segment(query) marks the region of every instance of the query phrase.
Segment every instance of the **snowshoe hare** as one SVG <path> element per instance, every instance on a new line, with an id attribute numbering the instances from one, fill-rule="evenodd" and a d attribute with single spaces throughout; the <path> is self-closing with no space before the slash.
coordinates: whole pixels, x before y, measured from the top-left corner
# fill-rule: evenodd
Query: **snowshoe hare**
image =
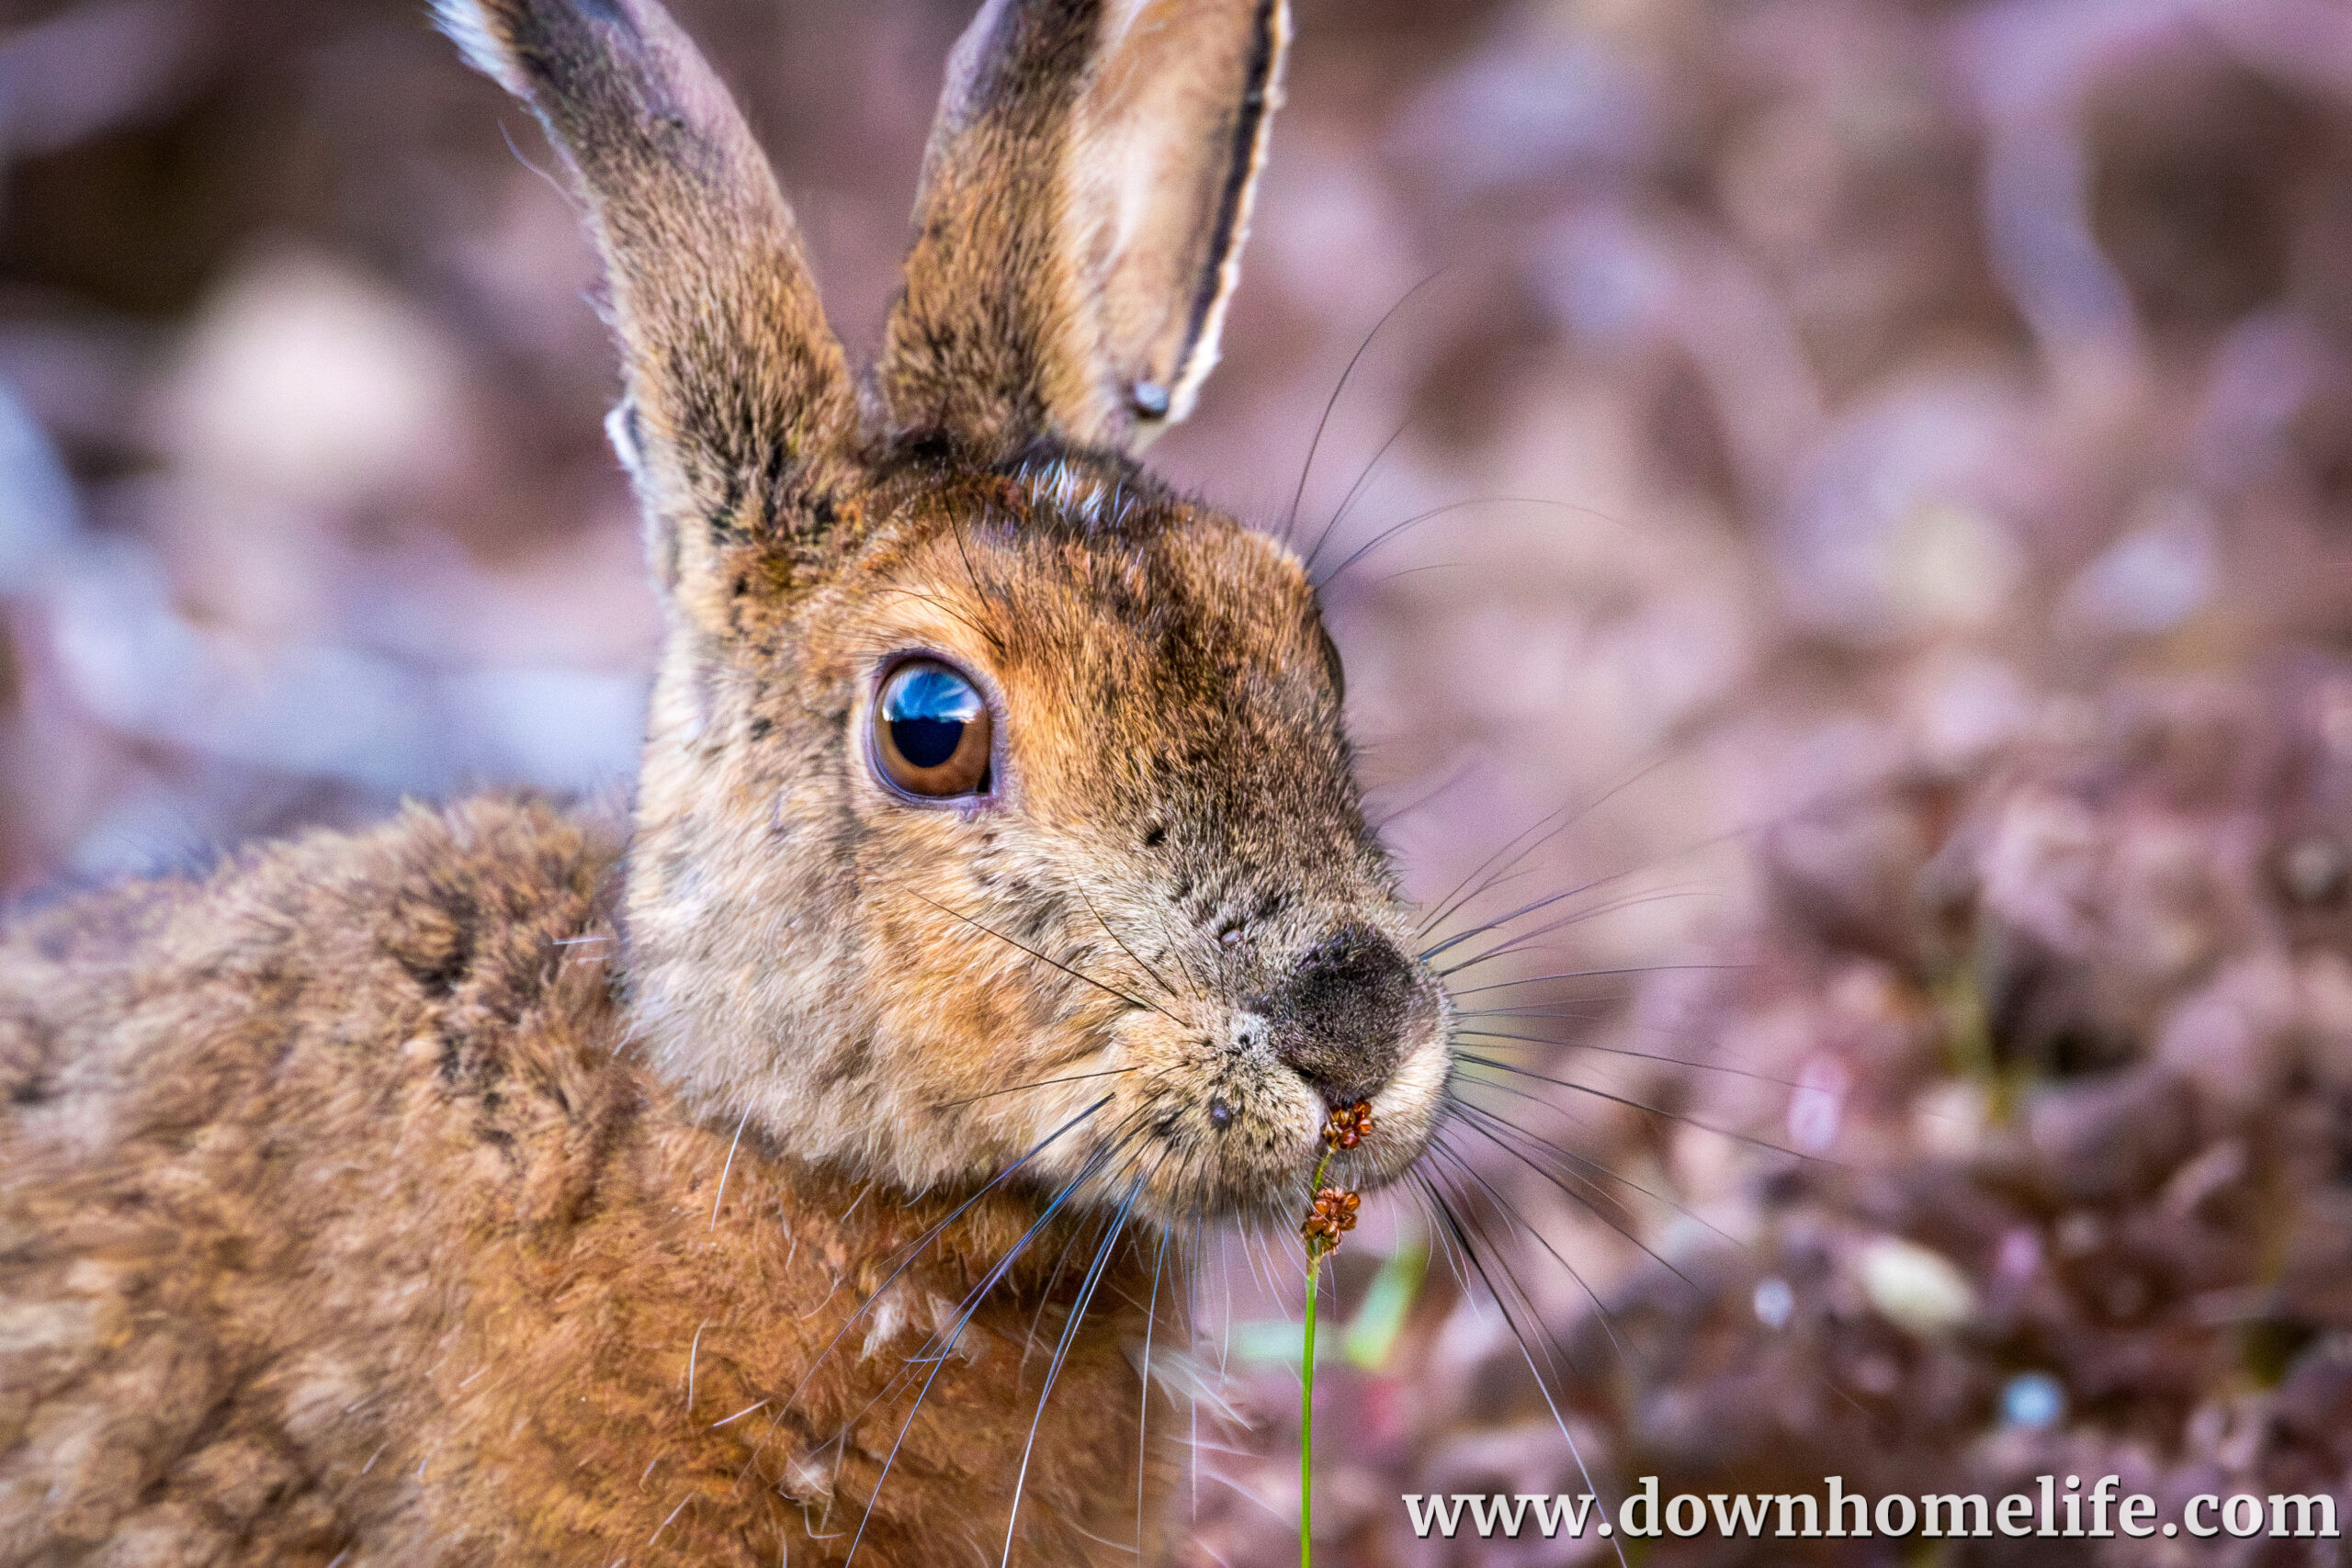
<path id="1" fill-rule="evenodd" d="M 531 799 L 485 798 L 240 853 L 206 876 L 124 886 L 21 915 L 0 949 L 0 1563 L 23 1564 L 1091 1562 L 1165 1551 L 1159 1515 L 1182 1404 L 1143 1370 L 1198 1224 L 1250 1212 L 1295 1219 L 1329 1108 L 1370 1100 L 1374 1126 L 1333 1179 L 1374 1186 L 1419 1152 L 1447 1077 L 1450 1002 L 1408 941 L 1409 920 L 1351 782 L 1338 661 L 1298 560 L 1267 537 L 1152 480 L 1129 454 L 1187 411 L 1216 355 L 1287 41 L 1282 0 L 989 0 L 954 53 L 885 352 L 862 387 L 824 322 L 786 205 L 725 89 L 655 0 L 440 0 L 440 20 L 470 62 L 532 106 L 570 163 L 605 260 L 626 389 L 610 430 L 640 498 L 667 624 L 631 824 Z"/>

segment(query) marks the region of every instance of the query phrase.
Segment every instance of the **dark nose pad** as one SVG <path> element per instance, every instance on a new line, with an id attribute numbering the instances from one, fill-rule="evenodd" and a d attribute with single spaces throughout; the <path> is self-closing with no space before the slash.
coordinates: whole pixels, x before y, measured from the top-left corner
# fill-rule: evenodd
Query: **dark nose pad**
<path id="1" fill-rule="evenodd" d="M 1349 924 L 1336 930 L 1298 958 L 1288 982 L 1262 1009 L 1272 1025 L 1277 1057 L 1306 1078 L 1331 1106 L 1341 1106 L 1375 1094 L 1404 1057 L 1410 1036 L 1430 1007 L 1408 960 L 1385 936 L 1363 924 Z"/>

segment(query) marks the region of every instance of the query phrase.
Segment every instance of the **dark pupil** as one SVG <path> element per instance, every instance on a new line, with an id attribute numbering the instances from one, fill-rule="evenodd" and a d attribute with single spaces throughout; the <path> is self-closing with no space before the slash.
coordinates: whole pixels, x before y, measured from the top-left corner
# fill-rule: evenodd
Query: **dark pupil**
<path id="1" fill-rule="evenodd" d="M 893 723 L 891 729 L 893 739 L 903 758 L 913 766 L 927 769 L 942 765 L 954 755 L 964 730 L 963 722 L 954 720 L 902 719 Z"/>
<path id="2" fill-rule="evenodd" d="M 896 682 L 886 702 L 884 715 L 892 741 L 901 757 L 913 767 L 926 769 L 941 766 L 954 756 L 967 723 L 978 716 L 980 705 L 977 694 L 966 681 L 945 671 L 923 670 Z"/>

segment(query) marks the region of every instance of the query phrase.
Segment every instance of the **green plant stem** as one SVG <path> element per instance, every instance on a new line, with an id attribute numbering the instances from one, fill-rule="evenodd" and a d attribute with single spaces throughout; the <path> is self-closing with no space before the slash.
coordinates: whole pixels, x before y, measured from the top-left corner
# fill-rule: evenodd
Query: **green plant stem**
<path id="1" fill-rule="evenodd" d="M 1317 1288 L 1320 1262 L 1325 1251 L 1320 1236 L 1311 1238 L 1306 1242 L 1307 1269 L 1304 1307 L 1304 1337 L 1302 1371 L 1301 1486 L 1299 1536 L 1301 1568 L 1311 1568 L 1312 1438 L 1315 1383 Z M 1321 1190 L 1334 1150 L 1328 1145 L 1311 1179 L 1308 1191 L 1310 1211 L 1317 1194 Z"/>
<path id="2" fill-rule="evenodd" d="M 1301 1568 L 1311 1568 L 1312 1417 L 1316 1363 L 1317 1301 L 1320 1255 L 1310 1244 L 1305 1302 L 1302 1395 L 1300 1552 Z"/>

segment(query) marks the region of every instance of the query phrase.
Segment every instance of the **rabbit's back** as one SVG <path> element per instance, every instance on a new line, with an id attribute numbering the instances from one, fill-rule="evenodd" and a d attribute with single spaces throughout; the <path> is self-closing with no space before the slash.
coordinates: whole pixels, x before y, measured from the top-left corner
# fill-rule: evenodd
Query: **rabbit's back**
<path id="1" fill-rule="evenodd" d="M 368 1119 L 354 1094 L 389 1092 L 413 1076 L 410 1059 L 428 1040 L 444 1094 L 463 1093 L 467 1077 L 508 1070 L 497 1029 L 567 998 L 594 1013 L 606 1013 L 606 986 L 577 986 L 611 939 L 602 910 L 619 850 L 613 828 L 537 803 L 484 797 L 443 810 L 412 807 L 394 821 L 358 835 L 322 832 L 239 854 L 206 877 L 133 882 L 40 908 L 0 929 L 0 1078 L 11 1163 L 209 1157 L 188 1134 L 199 1124 L 235 1123 L 305 1093 L 304 1115 Z"/>
<path id="2" fill-rule="evenodd" d="M 321 835 L 238 859 L 207 880 L 136 885 L 28 919 L 0 942 L 0 1063 L 8 1099 L 0 1145 L 0 1563 L 326 1563 L 344 1551 L 411 1562 L 558 1561 L 629 1539 L 697 1562 L 803 1560 L 856 1517 L 902 1423 L 909 1360 L 1024 1221 L 980 1203 L 900 1278 L 892 1259 L 946 1209 L 859 1200 L 864 1184 L 776 1158 L 685 1116 L 628 1053 L 607 899 L 619 847 L 601 827 L 534 804 L 479 800 L 351 837 Z M 987 1534 L 985 1499 L 1008 1488 L 1028 1413 L 1006 1398 L 1038 1303 L 1016 1275 L 960 1346 L 906 1444 L 860 1561 L 905 1562 L 906 1542 Z M 1049 1562 L 1072 1526 L 1118 1529 L 1073 1499 L 1102 1493 L 1103 1455 L 1136 1454 L 1134 1373 L 1108 1328 L 1078 1345 L 1057 1404 L 1078 1413 L 1029 1475 L 1023 1529 Z"/>

